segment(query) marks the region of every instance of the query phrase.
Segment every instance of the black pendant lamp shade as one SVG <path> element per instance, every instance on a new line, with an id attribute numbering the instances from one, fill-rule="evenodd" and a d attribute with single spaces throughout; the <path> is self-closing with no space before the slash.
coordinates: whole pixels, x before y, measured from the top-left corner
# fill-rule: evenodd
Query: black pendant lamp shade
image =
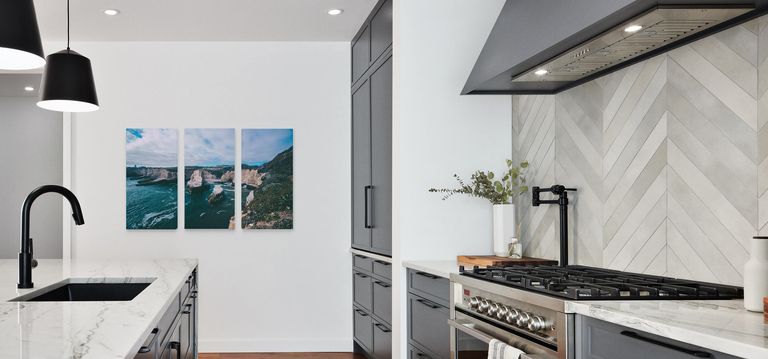
<path id="1" fill-rule="evenodd" d="M 67 49 L 48 55 L 40 89 L 41 100 L 36 104 L 41 108 L 53 111 L 64 112 L 90 112 L 98 110 L 99 106 L 96 92 L 93 73 L 90 60 L 86 57 L 70 49 L 70 1 L 67 0 Z"/>
<path id="2" fill-rule="evenodd" d="M 66 49 L 48 56 L 40 90 L 41 98 L 37 105 L 42 108 L 49 110 L 63 112 L 91 112 L 99 109 L 93 74 L 90 59 L 70 49 Z"/>
<path id="3" fill-rule="evenodd" d="M 7 70 L 23 70 L 39 68 L 45 65 L 44 55 L 33 0 L 0 0 L 0 69 Z"/>

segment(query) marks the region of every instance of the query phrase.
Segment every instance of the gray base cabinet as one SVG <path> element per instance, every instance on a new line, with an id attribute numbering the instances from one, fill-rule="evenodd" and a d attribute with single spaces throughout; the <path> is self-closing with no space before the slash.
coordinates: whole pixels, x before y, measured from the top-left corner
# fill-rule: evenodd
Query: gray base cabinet
<path id="1" fill-rule="evenodd" d="M 391 288 L 391 264 L 356 254 L 353 258 L 353 318 L 355 348 L 357 352 L 364 354 L 369 358 L 380 359 L 391 359 L 391 343 L 392 339 L 391 326 L 392 299 Z"/>
<path id="2" fill-rule="evenodd" d="M 576 315 L 576 359 L 604 359 L 611 358 L 634 359 L 645 359 L 649 358 L 662 359 L 681 359 L 700 358 L 723 359 L 736 359 L 737 357 L 684 343 L 611 323 L 583 316 Z"/>
<path id="3" fill-rule="evenodd" d="M 197 269 L 189 277 L 180 291 L 175 295 L 171 304 L 159 321 L 158 326 L 154 328 L 134 358 L 143 359 L 192 359 L 198 357 L 198 314 L 197 297 L 198 293 L 197 286 Z"/>
<path id="4" fill-rule="evenodd" d="M 450 285 L 448 279 L 408 269 L 408 333 L 409 357 L 415 359 L 450 359 L 450 327 L 447 323 L 449 316 L 449 299 Z"/>

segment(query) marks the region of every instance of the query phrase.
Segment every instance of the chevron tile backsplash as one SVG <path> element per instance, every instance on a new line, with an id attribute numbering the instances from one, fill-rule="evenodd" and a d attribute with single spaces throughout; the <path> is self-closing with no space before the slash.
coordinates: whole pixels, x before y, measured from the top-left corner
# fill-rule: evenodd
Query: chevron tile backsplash
<path id="1" fill-rule="evenodd" d="M 533 167 L 531 184 L 545 186 L 560 183 L 578 188 L 578 192 L 572 196 L 570 238 L 571 261 L 579 264 L 740 285 L 742 281 L 742 267 L 749 255 L 749 239 L 757 233 L 768 234 L 768 17 L 763 17 L 714 35 L 556 95 L 513 96 L 513 155 L 518 160 L 527 159 Z M 555 206 L 530 207 L 530 195 L 519 199 L 520 233 L 527 255 L 554 258 L 558 256 L 558 214 Z"/>

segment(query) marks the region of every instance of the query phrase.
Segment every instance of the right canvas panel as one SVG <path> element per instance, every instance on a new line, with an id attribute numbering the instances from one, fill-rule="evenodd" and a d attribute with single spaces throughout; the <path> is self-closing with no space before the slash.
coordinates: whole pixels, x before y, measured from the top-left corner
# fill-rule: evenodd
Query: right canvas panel
<path id="1" fill-rule="evenodd" d="M 242 129 L 242 174 L 241 178 L 242 194 L 242 229 L 293 229 L 293 129 Z"/>

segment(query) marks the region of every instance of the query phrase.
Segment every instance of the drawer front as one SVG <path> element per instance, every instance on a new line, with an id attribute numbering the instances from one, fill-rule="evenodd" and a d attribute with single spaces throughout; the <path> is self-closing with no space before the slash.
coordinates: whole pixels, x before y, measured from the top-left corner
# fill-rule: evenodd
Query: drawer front
<path id="1" fill-rule="evenodd" d="M 411 345 L 409 345 L 409 359 L 433 359 L 432 357 L 415 347 Z"/>
<path id="2" fill-rule="evenodd" d="M 158 335 L 158 339 L 165 341 L 169 334 L 170 328 L 174 320 L 179 313 L 181 304 L 180 299 L 180 293 L 177 293 L 171 303 L 169 307 L 159 322 L 157 327 L 159 330 Z"/>
<path id="3" fill-rule="evenodd" d="M 391 329 L 387 326 L 383 324 L 374 322 L 373 331 L 374 335 L 373 350 L 374 357 L 377 359 L 390 359 L 392 355 L 391 345 L 392 339 L 392 334 Z"/>
<path id="4" fill-rule="evenodd" d="M 379 318 L 385 321 L 385 324 L 391 325 L 392 299 L 392 295 L 391 284 L 387 282 L 373 279 L 373 313 Z"/>
<path id="5" fill-rule="evenodd" d="M 375 260 L 372 262 L 373 268 L 373 273 L 384 278 L 392 280 L 392 264 L 383 261 Z"/>
<path id="6" fill-rule="evenodd" d="M 409 310 L 410 314 L 409 327 L 409 339 L 415 342 L 426 349 L 436 354 L 441 358 L 449 358 L 450 354 L 450 328 L 447 322 L 449 318 L 449 309 L 426 299 L 413 295 L 409 295 Z"/>
<path id="7" fill-rule="evenodd" d="M 737 357 L 675 341 L 662 337 L 594 319 L 577 315 L 577 326 L 581 330 L 577 330 L 576 343 L 577 359 L 596 359 L 611 358 L 634 359 L 658 358 L 673 359 L 687 359 L 701 357 L 715 359 L 736 359 Z"/>
<path id="8" fill-rule="evenodd" d="M 450 295 L 450 283 L 448 279 L 426 273 L 413 270 L 409 270 L 409 291 L 421 296 L 423 296 L 446 307 L 449 305 Z"/>
<path id="9" fill-rule="evenodd" d="M 354 326 L 354 337 L 358 343 L 368 351 L 370 351 L 373 347 L 373 322 L 371 316 L 360 309 L 354 308 L 353 312 L 354 314 L 354 320 L 353 324 Z"/>
<path id="10" fill-rule="evenodd" d="M 354 255 L 353 258 L 353 266 L 362 270 L 370 273 L 373 272 L 373 259 L 360 255 Z"/>
<path id="11" fill-rule="evenodd" d="M 372 278 L 367 274 L 354 270 L 353 275 L 354 294 L 353 298 L 355 303 L 367 310 L 371 311 L 373 308 Z"/>

